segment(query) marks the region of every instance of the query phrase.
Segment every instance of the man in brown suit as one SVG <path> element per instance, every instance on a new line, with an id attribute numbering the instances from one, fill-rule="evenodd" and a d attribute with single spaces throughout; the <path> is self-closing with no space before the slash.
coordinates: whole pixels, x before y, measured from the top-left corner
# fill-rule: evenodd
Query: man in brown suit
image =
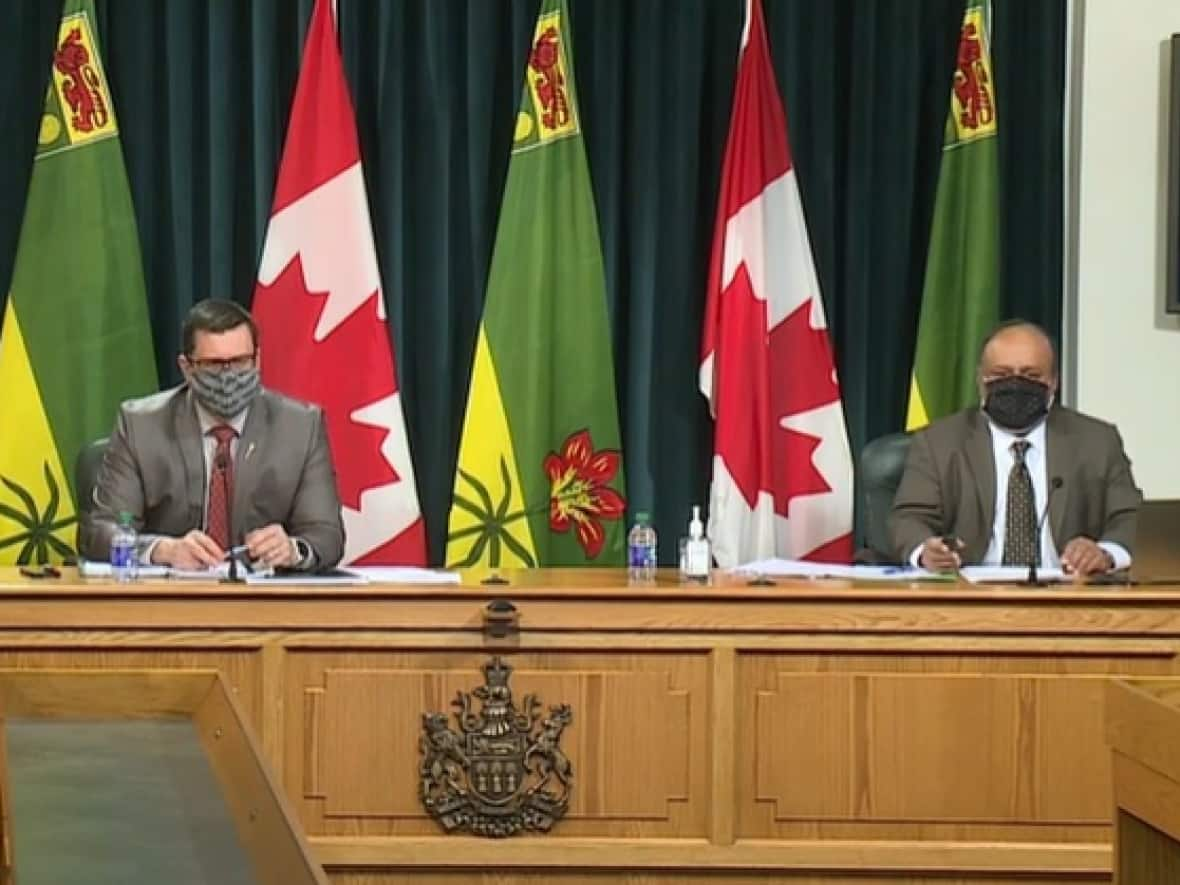
<path id="1" fill-rule="evenodd" d="M 971 408 L 934 422 L 914 435 L 888 526 L 897 559 L 934 570 L 953 570 L 964 564 L 1027 565 L 1034 557 L 1039 566 L 1060 566 L 1067 572 L 1082 576 L 1130 566 L 1140 495 L 1116 427 L 1053 403 L 1057 389 L 1056 355 L 1048 336 L 1033 323 L 1003 323 L 985 341 L 978 370 L 982 408 Z"/>
<path id="2" fill-rule="evenodd" d="M 105 560 L 121 513 L 129 513 L 139 533 L 139 561 L 189 569 L 216 566 L 231 546 L 246 545 L 251 561 L 273 567 L 308 569 L 336 565 L 344 551 L 344 527 L 323 417 L 320 409 L 263 389 L 259 384 L 257 330 L 249 313 L 232 301 L 208 300 L 196 304 L 183 324 L 183 352 L 177 360 L 186 380 L 182 386 L 122 404 L 94 491 L 94 507 L 79 523 L 78 550 L 88 559 Z"/>

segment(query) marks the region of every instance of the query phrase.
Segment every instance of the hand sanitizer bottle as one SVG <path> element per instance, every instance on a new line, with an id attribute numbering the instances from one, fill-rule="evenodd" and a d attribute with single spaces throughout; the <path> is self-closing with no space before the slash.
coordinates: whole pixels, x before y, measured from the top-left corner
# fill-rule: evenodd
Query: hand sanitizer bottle
<path id="1" fill-rule="evenodd" d="M 691 582 L 707 583 L 710 577 L 711 555 L 709 541 L 704 535 L 699 506 L 694 504 L 692 518 L 689 524 L 689 536 L 686 543 L 683 569 L 685 578 Z"/>

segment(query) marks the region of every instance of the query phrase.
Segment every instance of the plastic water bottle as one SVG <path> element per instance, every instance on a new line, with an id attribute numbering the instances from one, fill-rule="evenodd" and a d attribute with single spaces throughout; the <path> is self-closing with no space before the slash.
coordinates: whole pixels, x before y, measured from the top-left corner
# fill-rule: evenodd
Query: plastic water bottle
<path id="1" fill-rule="evenodd" d="M 112 576 L 117 583 L 126 583 L 133 581 L 136 576 L 138 559 L 137 548 L 137 536 L 130 513 L 120 512 L 119 523 L 111 539 L 110 554 L 110 561 Z"/>
<path id="2" fill-rule="evenodd" d="M 643 584 L 654 583 L 657 563 L 657 539 L 655 530 L 650 523 L 650 515 L 646 512 L 637 512 L 635 522 L 628 534 L 628 573 L 629 583 Z"/>

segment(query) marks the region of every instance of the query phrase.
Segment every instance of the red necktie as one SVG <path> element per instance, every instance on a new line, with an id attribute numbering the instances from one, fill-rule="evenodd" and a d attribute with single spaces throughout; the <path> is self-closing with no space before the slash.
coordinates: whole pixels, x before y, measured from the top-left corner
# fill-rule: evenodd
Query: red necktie
<path id="1" fill-rule="evenodd" d="M 230 511 L 233 489 L 233 464 L 231 450 L 231 442 L 237 435 L 237 431 L 231 426 L 222 424 L 213 427 L 208 433 L 217 440 L 216 450 L 210 464 L 210 471 L 206 520 L 207 533 L 216 544 L 224 550 L 228 550 L 230 545 L 230 530 L 231 524 Z"/>

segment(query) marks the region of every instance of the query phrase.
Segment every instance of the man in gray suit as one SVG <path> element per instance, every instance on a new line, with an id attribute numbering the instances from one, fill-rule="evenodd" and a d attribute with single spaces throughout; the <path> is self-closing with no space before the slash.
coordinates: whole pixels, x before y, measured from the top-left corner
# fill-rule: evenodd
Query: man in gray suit
<path id="1" fill-rule="evenodd" d="M 1035 324 L 1019 321 L 1002 324 L 986 339 L 980 356 L 979 381 L 982 408 L 971 408 L 934 422 L 914 435 L 888 526 L 897 559 L 944 572 L 964 564 L 1061 566 L 1066 572 L 1081 576 L 1129 567 L 1140 497 L 1117 428 L 1054 403 L 1057 387 L 1056 355 L 1048 336 Z"/>
<path id="2" fill-rule="evenodd" d="M 94 508 L 79 523 L 78 549 L 85 558 L 107 560 L 111 537 L 123 512 L 129 514 L 140 533 L 139 561 L 188 569 L 217 566 L 231 546 L 246 545 L 251 561 L 269 566 L 307 570 L 335 565 L 344 553 L 344 528 L 323 416 L 320 409 L 261 388 L 259 379 L 257 330 L 250 313 L 232 301 L 209 299 L 194 306 L 185 321 L 178 364 L 186 380 L 182 386 L 122 404 L 94 492 Z"/>

